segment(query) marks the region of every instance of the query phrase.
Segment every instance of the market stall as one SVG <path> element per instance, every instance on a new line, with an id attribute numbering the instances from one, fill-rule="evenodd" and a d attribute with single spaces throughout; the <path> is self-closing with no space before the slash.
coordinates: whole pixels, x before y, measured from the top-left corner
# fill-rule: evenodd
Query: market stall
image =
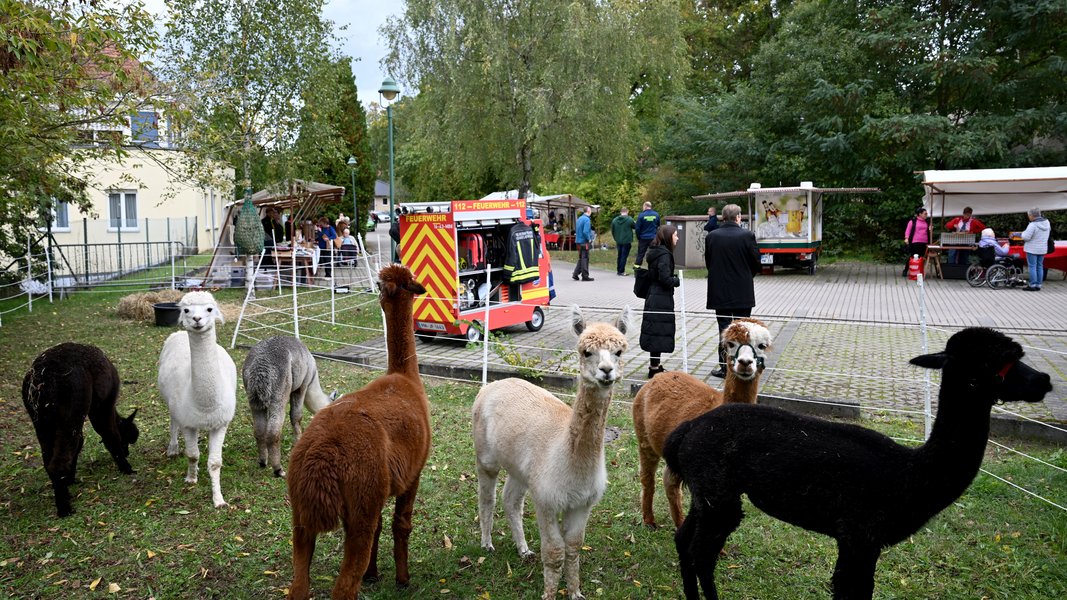
<path id="1" fill-rule="evenodd" d="M 810 275 L 815 273 L 822 247 L 822 230 L 823 196 L 829 194 L 862 194 L 879 192 L 879 188 L 817 188 L 810 182 L 803 182 L 797 187 L 764 188 L 758 183 L 752 183 L 748 190 L 692 196 L 698 200 L 719 200 L 738 199 L 743 212 L 747 208 L 741 219 L 755 233 L 765 274 L 772 273 L 775 266 L 782 266 L 806 269 Z M 747 202 L 740 202 L 743 197 Z"/>

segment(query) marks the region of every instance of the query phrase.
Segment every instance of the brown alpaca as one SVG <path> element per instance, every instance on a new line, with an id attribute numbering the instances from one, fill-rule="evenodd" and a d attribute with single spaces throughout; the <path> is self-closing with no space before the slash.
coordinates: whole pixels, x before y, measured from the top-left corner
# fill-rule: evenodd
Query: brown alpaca
<path id="1" fill-rule="evenodd" d="M 421 473 L 430 450 L 431 435 L 428 400 L 418 369 L 412 320 L 413 296 L 426 292 L 406 267 L 391 264 L 380 272 L 380 303 L 386 318 L 388 365 L 386 373 L 354 393 L 347 394 L 317 413 L 292 450 L 287 481 L 292 510 L 294 575 L 289 597 L 302 600 L 310 597 L 310 565 L 318 533 L 334 530 L 340 520 L 345 530 L 344 555 L 331 597 L 356 600 L 363 581 L 376 581 L 378 542 L 382 528 L 382 511 L 390 496 L 396 497 L 392 528 L 397 585 L 404 586 L 409 582 L 408 541 L 412 527 L 411 517 Z"/>
<path id="2" fill-rule="evenodd" d="M 656 527 L 653 506 L 656 472 L 667 436 L 680 424 L 707 412 L 725 403 L 756 403 L 760 376 L 764 369 L 764 360 L 771 344 L 771 335 L 761 321 L 737 318 L 724 332 L 723 340 L 727 353 L 727 374 L 722 393 L 693 376 L 679 372 L 667 372 L 657 375 L 644 385 L 636 396 L 632 407 L 635 432 L 639 445 L 643 521 L 647 527 Z M 674 526 L 679 528 L 684 518 L 680 481 L 666 467 L 663 474 L 665 490 Z"/>

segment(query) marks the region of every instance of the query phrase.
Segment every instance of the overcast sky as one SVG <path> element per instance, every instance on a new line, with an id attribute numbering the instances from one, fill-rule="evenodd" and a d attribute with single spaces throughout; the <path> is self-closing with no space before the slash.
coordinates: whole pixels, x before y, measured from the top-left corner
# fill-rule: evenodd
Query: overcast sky
<path id="1" fill-rule="evenodd" d="M 360 101 L 365 105 L 378 100 L 377 91 L 386 74 L 379 65 L 387 51 L 384 41 L 377 31 L 389 16 L 399 15 L 403 12 L 404 0 L 328 0 L 323 15 L 339 27 L 347 25 L 347 30 L 337 33 L 341 44 L 340 53 L 353 58 L 353 70 L 358 88 Z M 146 9 L 157 17 L 157 21 L 162 29 L 165 8 L 164 0 L 144 0 Z"/>

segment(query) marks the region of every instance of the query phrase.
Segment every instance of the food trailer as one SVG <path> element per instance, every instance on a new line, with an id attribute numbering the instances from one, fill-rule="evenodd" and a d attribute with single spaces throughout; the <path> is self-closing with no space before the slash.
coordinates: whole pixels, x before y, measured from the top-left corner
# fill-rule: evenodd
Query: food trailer
<path id="1" fill-rule="evenodd" d="M 522 199 L 496 200 L 470 200 L 422 203 L 406 203 L 401 206 L 399 251 L 402 262 L 410 267 L 417 280 L 427 289 L 427 293 L 416 297 L 413 308 L 414 327 L 418 338 L 429 341 L 436 335 L 459 335 L 470 341 L 480 340 L 482 329 L 494 330 L 523 323 L 529 331 L 537 331 L 542 328 L 545 316 L 542 307 L 549 304 L 554 294 L 551 284 L 551 265 L 539 219 L 527 217 L 526 201 Z M 507 264 L 509 247 L 524 243 L 532 244 L 532 264 Z"/>
<path id="2" fill-rule="evenodd" d="M 789 267 L 806 269 L 809 274 L 815 274 L 822 247 L 822 230 L 823 196 L 827 194 L 855 194 L 880 192 L 879 188 L 816 188 L 809 182 L 803 182 L 797 187 L 764 188 L 758 183 L 752 183 L 748 190 L 692 196 L 698 200 L 723 200 L 736 199 L 747 217 L 748 228 L 755 233 L 765 274 L 772 272 L 775 266 Z"/>

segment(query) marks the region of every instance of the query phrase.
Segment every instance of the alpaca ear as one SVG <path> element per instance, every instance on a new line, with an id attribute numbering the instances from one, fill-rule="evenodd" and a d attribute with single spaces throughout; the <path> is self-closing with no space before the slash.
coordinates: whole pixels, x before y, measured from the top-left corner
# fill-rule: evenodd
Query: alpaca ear
<path id="1" fill-rule="evenodd" d="M 585 328 L 586 324 L 579 305 L 576 304 L 572 306 L 572 327 L 576 335 L 581 335 Z"/>
<path id="2" fill-rule="evenodd" d="M 625 305 L 623 311 L 615 318 L 614 325 L 621 333 L 626 334 L 629 327 L 630 327 L 632 318 L 632 312 L 629 305 Z"/>
<path id="3" fill-rule="evenodd" d="M 946 363 L 948 359 L 948 355 L 943 352 L 938 353 L 922 355 L 915 357 L 909 361 L 911 364 L 922 367 L 934 369 L 941 369 Z"/>
<path id="4" fill-rule="evenodd" d="M 125 419 L 126 421 L 133 422 L 136 415 L 139 409 L 140 408 L 135 408 L 133 412 Z"/>
<path id="5" fill-rule="evenodd" d="M 225 322 L 223 313 L 216 303 L 214 307 L 215 321 L 216 319 L 217 324 L 224 324 Z"/>
<path id="6" fill-rule="evenodd" d="M 418 295 L 425 294 L 427 289 L 417 281 L 412 279 L 409 283 L 402 287 L 406 290 L 414 294 Z"/>

